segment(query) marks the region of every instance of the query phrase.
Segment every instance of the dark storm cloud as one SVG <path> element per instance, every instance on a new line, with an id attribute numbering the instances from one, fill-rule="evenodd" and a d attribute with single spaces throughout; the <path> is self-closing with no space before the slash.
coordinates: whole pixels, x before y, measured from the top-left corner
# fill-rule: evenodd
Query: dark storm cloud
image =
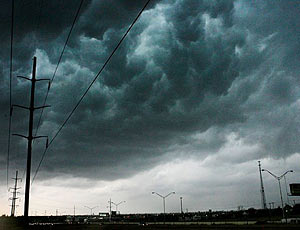
<path id="1" fill-rule="evenodd" d="M 297 101 L 299 97 L 296 59 L 299 60 L 299 52 L 294 51 L 299 48 L 298 9 L 293 1 L 280 1 L 276 2 L 258 1 L 252 4 L 245 1 L 178 1 L 155 1 L 144 13 L 71 119 L 49 150 L 41 169 L 43 176 L 50 177 L 63 173 L 86 177 L 99 176 L 103 179 L 112 179 L 129 176 L 158 164 L 166 153 L 178 151 L 187 155 L 194 154 L 204 157 L 217 151 L 226 143 L 228 135 L 233 132 L 246 143 L 257 144 L 262 148 L 253 154 L 252 159 L 263 153 L 275 157 L 287 156 L 298 151 L 300 146 L 294 136 L 298 136 Z M 46 110 L 40 133 L 52 136 L 74 106 L 142 6 L 141 1 L 121 1 L 104 1 L 86 1 L 66 52 L 50 92 L 48 103 L 53 106 Z M 16 72 L 27 71 L 23 74 L 30 74 L 31 57 L 35 51 L 40 64 L 38 71 L 44 77 L 51 77 L 60 51 L 79 1 L 59 7 L 54 1 L 43 5 L 38 32 L 33 33 L 35 25 L 28 19 L 18 25 L 25 28 L 18 32 L 22 39 L 16 39 L 16 61 L 25 60 L 17 65 Z M 28 92 L 25 83 L 14 81 L 14 96 L 21 103 Z M 15 130 L 26 132 L 26 114 L 21 115 L 16 112 L 13 125 Z M 37 91 L 37 104 L 41 104 L 47 87 L 41 83 Z M 33 165 L 36 166 L 43 144 L 41 140 L 36 145 Z M 3 58 L 8 53 L 9 37 L 7 32 L 5 39 L 5 48 L 1 54 Z M 4 96 L 1 100 L 1 109 L 6 113 L 8 98 Z M 37 42 L 38 52 L 28 40 L 34 35 L 38 38 Z M 12 139 L 18 152 L 22 151 L 23 142 Z M 7 65 L 2 70 L 2 81 L 8 75 Z M 34 10 L 25 2 L 25 10 L 21 15 Z M 2 136 L 5 137 L 6 123 L 2 123 Z M 2 96 L 7 89 L 5 85 L 0 88 Z M 27 53 L 18 59 L 18 52 Z M 6 22 L 3 26 L 6 32 L 9 28 Z M 54 11 L 55 6 L 59 8 L 59 12 Z M 4 137 L 1 143 L 5 147 Z"/>
<path id="2" fill-rule="evenodd" d="M 137 10 L 141 8 L 144 2 L 137 0 L 127 1 L 117 0 L 115 1 L 111 1 L 109 4 L 105 1 L 93 1 L 87 12 L 83 16 L 81 19 L 80 32 L 88 37 L 97 38 L 102 39 L 103 34 L 109 29 L 115 29 L 119 30 L 128 25 L 137 14 Z M 155 0 L 150 2 L 148 9 L 154 6 L 160 0 Z M 94 23 L 96 22 L 102 22 L 100 23 Z"/>
<path id="3" fill-rule="evenodd" d="M 226 53 L 225 49 L 214 41 L 206 45 L 204 43 L 204 31 L 199 28 L 198 41 L 193 46 L 181 47 L 177 44 L 177 32 L 171 30 L 182 26 L 175 22 L 173 26 L 159 27 L 154 25 L 161 22 L 153 20 L 154 28 L 147 22 L 148 18 L 153 18 L 157 17 L 156 13 L 151 11 L 139 23 L 133 32 L 136 36 L 136 30 L 144 33 L 147 40 L 152 34 L 152 30 L 157 30 L 157 34 L 152 37 L 148 44 L 143 44 L 134 36 L 130 37 L 118 52 L 106 70 L 101 82 L 104 86 L 108 87 L 111 99 L 99 88 L 99 93 L 104 100 L 101 107 L 95 106 L 91 95 L 86 101 L 90 106 L 83 105 L 73 118 L 76 124 L 72 123 L 73 127 L 66 131 L 65 138 L 68 142 L 61 145 L 76 145 L 77 152 L 67 147 L 72 155 L 81 155 L 83 151 L 88 157 L 74 163 L 72 167 L 83 167 L 89 164 L 92 158 L 103 168 L 114 164 L 119 172 L 129 173 L 128 169 L 124 170 L 124 164 L 138 171 L 146 165 L 137 164 L 140 158 L 148 159 L 148 167 L 151 167 L 151 159 L 162 154 L 178 135 L 187 135 L 200 130 L 204 131 L 213 125 L 222 124 L 243 120 L 243 116 L 238 115 L 236 106 L 224 101 L 218 101 L 217 96 L 225 93 L 231 82 L 237 75 L 230 67 L 236 63 L 235 57 L 229 57 L 233 53 L 235 41 L 227 49 L 228 55 L 221 56 L 222 51 Z M 102 46 L 112 48 L 119 38 L 114 28 L 103 36 Z M 135 50 L 144 45 L 149 47 L 150 57 L 136 54 Z M 199 58 L 209 66 L 202 75 L 197 74 L 202 71 L 199 63 L 193 61 Z M 176 11 L 172 10 L 165 12 L 167 21 L 176 16 Z M 94 113 L 91 124 L 83 120 L 90 112 Z M 74 137 L 75 128 L 83 130 L 84 135 Z M 218 53 L 213 57 L 209 55 L 210 49 Z M 102 117 L 104 113 L 111 110 L 112 115 Z M 92 147 L 80 147 L 84 143 L 90 143 Z M 184 5 L 180 3 L 177 7 L 183 11 Z M 191 51 L 202 48 L 200 54 Z M 232 116 L 222 116 L 223 113 L 232 113 Z M 217 76 L 225 76 L 221 83 Z M 211 8 L 206 6 L 202 13 Z M 214 12 L 214 19 L 219 16 Z M 207 98 L 203 99 L 206 92 L 208 94 Z M 201 14 L 197 20 L 202 21 Z M 165 55 L 161 49 L 167 50 Z M 97 101 L 100 96 L 93 98 Z M 103 55 L 99 51 L 99 58 Z M 230 11 L 233 6 L 230 2 Z M 103 106 L 108 106 L 104 111 Z M 67 154 L 66 160 L 70 159 Z"/>
<path id="4" fill-rule="evenodd" d="M 53 1 L 40 1 L 36 0 L 32 1 L 22 1 L 16 0 L 14 4 L 14 41 L 15 39 L 14 48 L 14 64 L 15 70 L 24 67 L 23 71 L 30 66 L 30 61 L 36 48 L 60 36 L 65 29 L 70 26 L 77 9 L 79 5 L 80 1 L 61 1 L 57 2 Z M 1 33 L 1 49 L 0 54 L 6 61 L 9 57 L 11 16 L 11 1 L 6 1 L 1 4 L 1 17 L 0 28 L 3 33 Z M 82 14 L 91 1 L 86 0 L 83 4 L 81 11 Z"/>

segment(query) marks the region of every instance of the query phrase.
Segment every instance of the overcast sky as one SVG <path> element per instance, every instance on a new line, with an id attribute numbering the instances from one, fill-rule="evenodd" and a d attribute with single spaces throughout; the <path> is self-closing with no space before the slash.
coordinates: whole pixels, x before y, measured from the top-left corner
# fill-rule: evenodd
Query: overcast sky
<path id="1" fill-rule="evenodd" d="M 66 125 L 49 148 L 31 190 L 30 214 L 54 214 L 57 208 L 61 214 L 73 213 L 74 204 L 78 214 L 86 214 L 90 211 L 83 206 L 100 206 L 93 211 L 107 211 L 109 197 L 116 203 L 125 200 L 119 207 L 120 212 L 162 212 L 162 200 L 157 196 L 151 195 L 152 190 L 164 195 L 173 191 L 177 193 L 167 199 L 167 212 L 176 212 L 180 210 L 179 196 L 183 196 L 184 211 L 235 209 L 239 206 L 261 208 L 260 185 L 257 160 L 261 160 L 263 167 L 278 175 L 290 169 L 295 171 L 287 176 L 287 183 L 299 182 L 300 170 L 300 81 L 299 76 L 300 64 L 300 1 L 284 0 L 231 1 L 189 0 L 153 0 L 147 7 L 129 34 Z M 146 1 L 136 0 L 85 0 L 82 7 L 49 93 L 47 103 L 52 107 L 45 109 L 38 135 L 49 135 L 50 141 L 91 82 Z M 71 1 L 15 0 L 12 95 L 13 104 L 29 105 L 30 83 L 15 77 L 19 75 L 31 77 L 32 57 L 37 56 L 37 78 L 52 78 L 55 68 L 81 0 Z M 1 1 L 0 6 L 0 64 L 0 107 L 1 111 L 0 130 L 0 182 L 0 214 L 8 214 L 10 210 L 6 183 L 7 147 L 9 112 L 9 75 L 11 8 L 10 1 Z M 23 178 L 17 215 L 22 215 L 27 147 L 25 140 L 18 137 L 11 137 L 9 178 L 14 177 L 16 169 Z M 12 117 L 12 133 L 28 134 L 28 112 L 15 108 Z M 279 206 L 279 194 L 277 182 L 270 175 L 263 173 L 267 202 L 275 202 Z M 45 149 L 45 140 L 34 142 L 32 164 L 33 175 Z M 36 106 L 42 105 L 47 91 L 47 83 L 41 82 L 36 85 Z M 39 114 L 38 110 L 34 116 L 36 129 Z M 286 203 L 286 191 L 283 184 L 284 198 Z M 11 178 L 8 187 L 14 186 Z M 290 201 L 298 199 L 290 196 Z"/>

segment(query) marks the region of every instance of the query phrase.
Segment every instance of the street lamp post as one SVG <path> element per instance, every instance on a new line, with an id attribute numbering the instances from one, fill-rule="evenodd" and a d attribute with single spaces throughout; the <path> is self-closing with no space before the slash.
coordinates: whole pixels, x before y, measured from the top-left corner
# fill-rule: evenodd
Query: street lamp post
<path id="1" fill-rule="evenodd" d="M 116 206 L 116 214 L 118 211 L 118 206 L 121 204 L 126 202 L 127 201 L 122 201 L 118 203 L 110 202 Z"/>
<path id="2" fill-rule="evenodd" d="M 152 192 L 152 194 L 156 194 L 157 195 L 163 199 L 163 204 L 164 218 L 164 224 L 165 222 L 165 199 L 169 196 L 173 194 L 175 194 L 175 192 L 171 192 L 168 194 L 164 196 L 163 196 L 156 192 Z"/>
<path id="3" fill-rule="evenodd" d="M 109 201 L 108 200 L 109 206 L 109 220 L 111 223 L 112 216 L 111 203 L 112 205 L 111 197 Z"/>
<path id="4" fill-rule="evenodd" d="M 180 211 L 181 209 L 181 214 L 183 214 L 183 208 L 182 201 L 183 197 L 180 197 L 180 209 L 181 207 Z"/>
<path id="5" fill-rule="evenodd" d="M 98 206 L 93 207 L 91 208 L 87 206 L 83 206 L 85 207 L 89 209 L 90 209 L 91 213 L 91 217 L 92 215 L 92 210 L 98 207 Z"/>
<path id="6" fill-rule="evenodd" d="M 262 169 L 262 171 L 266 171 L 267 172 L 271 175 L 276 179 L 277 179 L 279 187 L 281 202 L 282 206 L 283 218 L 284 220 L 285 218 L 287 223 L 287 218 L 285 216 L 283 201 L 281 186 L 280 180 L 284 177 L 285 177 L 286 174 L 290 172 L 293 172 L 293 170 L 289 170 L 284 173 L 280 176 L 277 176 L 268 170 L 266 169 Z"/>
<path id="7" fill-rule="evenodd" d="M 289 197 L 287 196 L 289 196 L 288 191 L 287 185 L 286 176 L 284 176 L 285 186 L 286 193 L 287 199 L 287 204 L 290 205 Z"/>

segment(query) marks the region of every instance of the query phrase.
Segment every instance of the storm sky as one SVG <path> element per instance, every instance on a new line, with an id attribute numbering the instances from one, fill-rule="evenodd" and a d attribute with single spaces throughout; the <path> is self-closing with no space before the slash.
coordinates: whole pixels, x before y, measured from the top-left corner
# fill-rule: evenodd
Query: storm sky
<path id="1" fill-rule="evenodd" d="M 191 211 L 214 209 L 235 209 L 240 206 L 261 208 L 257 161 L 261 160 L 262 166 L 278 175 L 290 169 L 295 171 L 287 176 L 288 182 L 299 182 L 300 138 L 300 77 L 300 1 L 286 0 L 229 1 L 195 0 L 153 0 L 147 7 L 122 44 L 83 100 L 73 115 L 47 151 L 31 190 L 30 214 L 54 213 L 57 208 L 63 213 L 72 213 L 75 204 L 78 213 L 90 213 L 84 206 L 100 206 L 94 212 L 107 211 L 107 202 L 111 197 L 114 202 L 127 200 L 120 208 L 122 212 L 162 212 L 161 199 L 151 195 L 152 190 L 163 194 L 177 192 L 167 200 L 167 211 L 179 212 L 179 196 L 184 198 L 184 209 Z M 85 0 L 49 92 L 47 103 L 52 106 L 44 111 L 38 135 L 48 135 L 51 140 L 107 59 L 146 1 L 136 0 Z M 51 78 L 81 0 L 71 1 L 15 0 L 12 94 L 12 103 L 28 106 L 30 87 L 29 82 L 15 77 L 19 75 L 31 77 L 33 55 L 37 57 L 37 78 Z M 0 107 L 1 111 L 0 132 L 0 168 L 0 213 L 10 213 L 6 180 L 7 141 L 9 114 L 9 76 L 11 9 L 11 1 L 1 1 L 0 6 L 0 63 Z M 13 136 L 11 140 L 9 178 L 13 177 L 17 169 L 22 178 L 26 163 L 27 148 L 25 139 Z M 27 135 L 28 121 L 28 112 L 15 107 L 12 118 L 12 132 Z M 263 174 L 268 202 L 276 202 L 279 206 L 279 196 L 276 181 L 267 174 Z M 32 171 L 33 175 L 45 149 L 45 140 L 36 140 L 33 148 Z M 42 106 L 47 90 L 47 82 L 38 82 L 36 88 L 36 106 Z M 23 213 L 24 180 L 22 181 L 18 215 Z M 39 116 L 38 110 L 34 116 L 36 129 Z M 9 187 L 13 186 L 13 180 L 9 180 Z"/>

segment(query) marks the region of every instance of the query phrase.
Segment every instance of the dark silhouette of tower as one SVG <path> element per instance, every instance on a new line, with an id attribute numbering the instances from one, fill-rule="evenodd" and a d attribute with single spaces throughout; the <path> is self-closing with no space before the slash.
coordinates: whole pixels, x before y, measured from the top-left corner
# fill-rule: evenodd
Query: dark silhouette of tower
<path id="1" fill-rule="evenodd" d="M 258 161 L 259 171 L 260 177 L 261 191 L 260 189 L 261 193 L 261 197 L 262 209 L 267 209 L 265 194 L 264 189 L 262 175 L 261 170 L 261 166 L 260 161 Z"/>

